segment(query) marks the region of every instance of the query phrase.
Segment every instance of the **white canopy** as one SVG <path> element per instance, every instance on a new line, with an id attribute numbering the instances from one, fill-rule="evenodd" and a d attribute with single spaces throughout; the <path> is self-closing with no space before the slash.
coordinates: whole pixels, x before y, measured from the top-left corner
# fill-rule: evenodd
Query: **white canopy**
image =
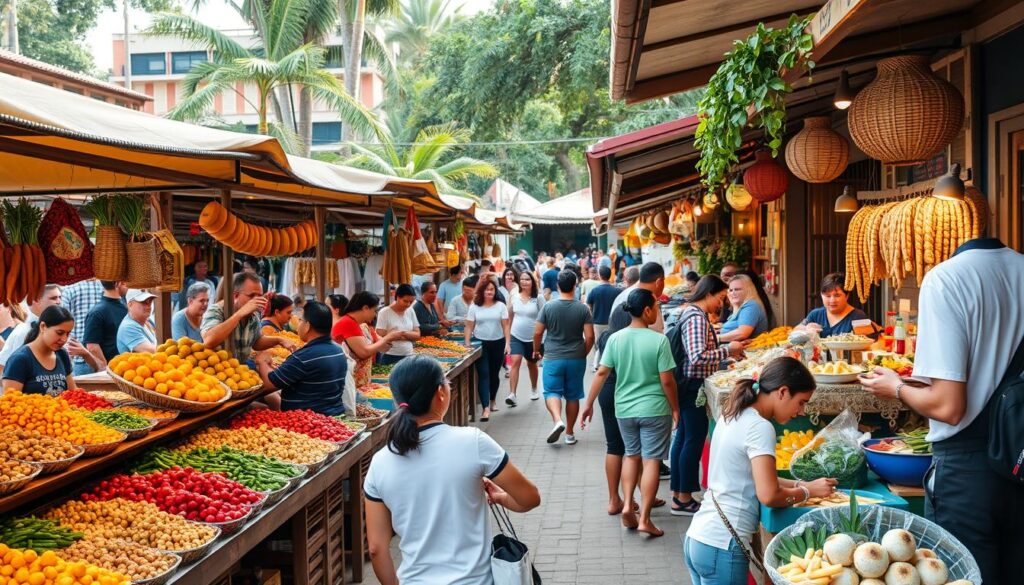
<path id="1" fill-rule="evenodd" d="M 607 209 L 603 209 L 597 212 L 592 211 L 591 191 L 589 187 L 554 199 L 529 209 L 513 211 L 511 218 L 514 222 L 538 224 L 542 225 L 597 224 L 599 220 L 607 215 Z"/>

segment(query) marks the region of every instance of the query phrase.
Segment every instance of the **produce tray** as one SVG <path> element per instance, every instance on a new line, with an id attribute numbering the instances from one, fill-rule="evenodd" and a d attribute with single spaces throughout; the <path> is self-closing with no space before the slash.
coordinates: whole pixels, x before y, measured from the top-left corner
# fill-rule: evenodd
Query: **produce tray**
<path id="1" fill-rule="evenodd" d="M 175 398 L 155 392 L 129 382 L 113 372 L 108 368 L 107 373 L 120 390 L 132 396 L 143 403 L 160 408 L 192 413 L 201 412 L 214 409 L 231 399 L 233 395 L 230 388 L 222 384 L 225 394 L 221 399 L 215 402 L 199 402 Z"/>
<path id="2" fill-rule="evenodd" d="M 822 509 L 818 507 L 802 507 L 772 508 L 761 505 L 760 510 L 760 517 L 761 523 L 768 532 L 776 533 L 795 523 L 803 516 L 815 510 Z M 855 490 L 857 495 L 882 501 L 878 505 L 890 507 L 902 510 L 909 510 L 909 503 L 902 498 L 893 494 L 873 476 L 863 487 Z M 839 506 L 839 508 L 848 510 L 848 506 Z M 839 490 L 849 494 L 849 490 Z"/>
<path id="3" fill-rule="evenodd" d="M 253 508 L 251 506 L 247 513 L 238 519 L 220 523 L 214 522 L 199 522 L 202 524 L 215 527 L 220 529 L 223 535 L 228 535 L 237 531 L 245 525 L 254 514 Z"/>
<path id="4" fill-rule="evenodd" d="M 36 464 L 42 467 L 41 471 L 39 475 L 50 475 L 62 472 L 66 470 L 85 453 L 85 449 L 80 446 L 73 446 L 78 449 L 78 453 L 71 457 L 59 460 L 31 462 L 25 462 Z"/>
<path id="5" fill-rule="evenodd" d="M 40 475 L 42 469 L 42 465 L 32 462 L 22 462 L 34 468 L 32 473 L 20 479 L 6 482 L 0 482 L 0 496 L 8 495 L 21 489 L 35 478 Z"/>
<path id="6" fill-rule="evenodd" d="M 84 451 L 81 458 L 87 458 L 103 456 L 112 452 L 122 443 L 127 439 L 127 435 L 122 432 L 122 438 L 116 441 L 107 443 L 87 445 L 81 445 Z"/>
<path id="7" fill-rule="evenodd" d="M 206 555 L 223 533 L 219 526 L 211 525 L 215 530 L 214 535 L 205 543 L 197 547 L 180 551 L 166 551 L 158 549 L 161 552 L 166 552 L 178 555 L 182 559 L 181 564 L 188 564 L 197 560 Z"/>
<path id="8" fill-rule="evenodd" d="M 173 416 L 161 418 L 146 417 L 156 422 L 155 430 L 164 427 L 177 419 L 181 412 L 174 409 L 166 409 L 170 412 L 173 412 Z M 152 408 L 152 406 L 143 402 L 135 401 L 130 402 L 117 405 L 114 409 L 125 407 Z"/>
<path id="9" fill-rule="evenodd" d="M 352 419 L 356 422 L 366 425 L 366 431 L 377 427 L 384 421 L 385 415 L 381 415 L 377 417 L 364 418 L 360 418 Z"/>
<path id="10" fill-rule="evenodd" d="M 813 374 L 816 381 L 821 384 L 843 384 L 858 383 L 858 373 L 851 373 L 849 374 Z"/>
<path id="11" fill-rule="evenodd" d="M 255 516 L 259 514 L 267 505 L 267 499 L 266 492 L 256 492 L 263 496 L 259 501 L 253 504 L 249 504 L 251 509 L 250 516 Z"/>
<path id="12" fill-rule="evenodd" d="M 171 567 L 163 573 L 154 577 L 147 579 L 131 581 L 131 585 L 164 585 L 177 570 L 182 563 L 182 558 L 177 554 L 165 551 L 158 551 L 165 555 L 173 557 L 174 561 Z"/>
<path id="13" fill-rule="evenodd" d="M 260 492 L 265 495 L 263 503 L 263 508 L 269 508 L 281 501 L 294 486 L 293 480 L 288 480 L 283 487 L 276 490 Z"/>
<path id="14" fill-rule="evenodd" d="M 131 441 L 143 438 L 144 437 L 157 427 L 157 422 L 150 419 L 152 421 L 149 426 L 141 429 L 126 429 L 114 427 L 109 427 L 126 434 L 126 441 Z"/>
<path id="15" fill-rule="evenodd" d="M 864 350 L 870 348 L 874 343 L 874 341 L 869 339 L 865 341 L 836 341 L 830 342 L 827 338 L 821 341 L 822 346 L 830 350 L 846 351 L 855 350 Z"/>
<path id="16" fill-rule="evenodd" d="M 245 390 L 231 391 L 234 399 L 240 399 L 255 395 L 259 393 L 264 388 L 263 383 Z"/>

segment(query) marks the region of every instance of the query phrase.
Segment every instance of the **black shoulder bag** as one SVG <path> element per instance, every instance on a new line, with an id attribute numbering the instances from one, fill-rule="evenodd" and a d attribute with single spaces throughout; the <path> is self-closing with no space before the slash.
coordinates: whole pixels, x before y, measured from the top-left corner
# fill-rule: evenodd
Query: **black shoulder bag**
<path id="1" fill-rule="evenodd" d="M 988 458 L 990 466 L 1002 477 L 1009 479 L 1019 486 L 1024 484 L 1024 340 L 1022 340 L 1016 351 L 1004 376 L 988 404 L 989 414 Z"/>

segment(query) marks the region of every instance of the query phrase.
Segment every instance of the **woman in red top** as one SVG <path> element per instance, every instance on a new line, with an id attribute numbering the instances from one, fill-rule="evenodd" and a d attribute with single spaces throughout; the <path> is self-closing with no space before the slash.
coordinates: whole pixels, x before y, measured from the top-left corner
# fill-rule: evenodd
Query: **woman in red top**
<path id="1" fill-rule="evenodd" d="M 391 341 L 400 337 L 402 333 L 396 331 L 381 337 L 368 325 L 375 319 L 380 303 L 380 298 L 374 293 L 364 291 L 355 294 L 345 307 L 341 309 L 342 316 L 333 325 L 331 335 L 333 340 L 347 348 L 349 354 L 357 363 L 352 375 L 357 388 L 367 385 L 370 381 L 373 359 L 377 353 L 387 351 L 391 346 Z"/>

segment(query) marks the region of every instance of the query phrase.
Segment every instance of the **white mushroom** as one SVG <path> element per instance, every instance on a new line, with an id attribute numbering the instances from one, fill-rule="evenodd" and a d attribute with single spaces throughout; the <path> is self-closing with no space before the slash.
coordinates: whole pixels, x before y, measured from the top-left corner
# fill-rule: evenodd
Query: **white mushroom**
<path id="1" fill-rule="evenodd" d="M 917 549 L 913 558 L 913 563 L 915 564 L 921 560 L 927 558 L 937 558 L 936 554 L 933 550 L 924 548 Z"/>
<path id="2" fill-rule="evenodd" d="M 922 585 L 944 585 L 948 578 L 948 573 L 947 568 L 944 562 L 937 558 L 926 558 L 917 562 L 915 566 L 919 574 Z"/>
<path id="3" fill-rule="evenodd" d="M 862 577 L 877 578 L 884 575 L 889 565 L 889 559 L 888 554 L 884 548 L 877 543 L 871 542 L 866 542 L 857 547 L 854 553 L 854 566 L 858 572 Z"/>
<path id="4" fill-rule="evenodd" d="M 921 585 L 920 578 L 914 566 L 904 562 L 896 562 L 891 564 L 885 574 L 885 585 Z"/>
<path id="5" fill-rule="evenodd" d="M 916 546 L 915 537 L 909 532 L 902 529 L 892 529 L 885 533 L 881 540 L 881 546 L 886 550 L 891 561 L 910 561 L 914 557 Z"/>
<path id="6" fill-rule="evenodd" d="M 850 568 L 844 568 L 841 572 L 833 576 L 830 585 L 863 585 L 857 572 Z"/>
<path id="7" fill-rule="evenodd" d="M 854 552 L 857 546 L 854 540 L 848 535 L 843 533 L 839 533 L 829 536 L 826 540 L 823 547 L 823 552 L 828 561 L 833 564 L 839 564 L 848 567 L 853 565 L 853 558 Z"/>

